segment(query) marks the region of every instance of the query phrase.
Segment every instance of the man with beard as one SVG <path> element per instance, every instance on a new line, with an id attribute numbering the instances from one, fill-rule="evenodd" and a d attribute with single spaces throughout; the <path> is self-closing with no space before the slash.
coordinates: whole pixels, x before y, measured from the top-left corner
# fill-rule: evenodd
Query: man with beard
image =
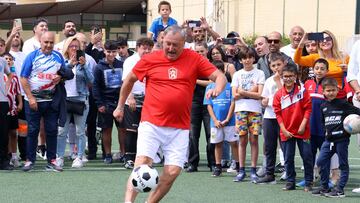
<path id="1" fill-rule="evenodd" d="M 63 33 L 66 38 L 62 41 L 58 43 L 54 46 L 54 49 L 60 52 L 61 54 L 64 44 L 64 43 L 68 37 L 74 36 L 76 33 L 76 27 L 75 23 L 71 20 L 66 20 L 64 24 Z"/>
<path id="2" fill-rule="evenodd" d="M 13 30 L 8 31 L 7 34 L 6 48 L 6 52 L 8 52 L 13 56 L 15 71 L 17 76 L 19 77 L 20 75 L 23 62 L 25 59 L 26 55 L 21 51 L 22 45 L 22 39 L 20 35 L 21 27 L 19 26 L 14 25 L 12 29 Z M 26 136 L 18 136 L 18 144 L 21 161 L 26 159 Z M 23 108 L 22 111 L 20 111 L 18 115 L 19 116 L 18 118 L 22 120 L 26 120 L 25 117 L 25 112 Z M 20 88 L 22 97 L 23 99 L 23 104 L 24 102 L 24 96 L 25 94 L 21 85 L 20 83 Z"/>
<path id="3" fill-rule="evenodd" d="M 188 27 L 189 21 L 190 20 L 186 20 L 183 24 L 182 27 L 187 29 L 188 38 L 188 42 L 185 42 L 185 48 L 189 48 L 195 50 L 195 44 L 200 44 L 203 42 L 207 42 L 206 35 L 207 32 L 208 34 L 208 35 L 212 37 L 213 40 L 217 40 L 215 39 L 220 38 L 220 35 L 211 28 L 204 17 L 201 17 L 200 20 L 201 23 L 199 27 L 191 27 L 193 28 Z"/>
<path id="4" fill-rule="evenodd" d="M 280 51 L 284 53 L 288 56 L 292 58 L 293 59 L 296 49 L 298 46 L 304 34 L 304 30 L 302 27 L 298 26 L 294 26 L 291 30 L 289 35 L 291 43 L 288 45 L 281 48 Z"/>

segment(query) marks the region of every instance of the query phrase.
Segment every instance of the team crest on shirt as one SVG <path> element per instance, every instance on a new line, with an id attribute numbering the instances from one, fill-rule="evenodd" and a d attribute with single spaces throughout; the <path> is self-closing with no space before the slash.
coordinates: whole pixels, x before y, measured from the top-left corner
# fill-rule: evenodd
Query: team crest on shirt
<path id="1" fill-rule="evenodd" d="M 170 67 L 168 71 L 169 79 L 177 79 L 178 70 L 176 68 L 172 67 L 171 68 Z"/>

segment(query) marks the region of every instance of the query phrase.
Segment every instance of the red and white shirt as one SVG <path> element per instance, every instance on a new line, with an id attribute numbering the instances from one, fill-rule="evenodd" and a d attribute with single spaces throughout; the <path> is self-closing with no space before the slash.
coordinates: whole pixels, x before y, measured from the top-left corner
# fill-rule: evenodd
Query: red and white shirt
<path id="1" fill-rule="evenodd" d="M 9 86 L 8 93 L 7 91 L 7 96 L 9 104 L 9 110 L 8 115 L 14 116 L 18 114 L 17 110 L 16 97 L 17 95 L 21 94 L 20 89 L 20 83 L 18 78 L 16 75 L 12 75 L 11 82 Z M 8 78 L 5 74 L 4 76 L 4 80 L 7 81 L 8 79 Z"/>
<path id="2" fill-rule="evenodd" d="M 178 59 L 174 61 L 168 60 L 162 50 L 143 56 L 141 60 L 136 64 L 132 71 L 141 82 L 146 77 L 146 94 L 142 111 L 142 121 L 147 121 L 158 126 L 186 129 L 190 129 L 190 114 L 193 94 L 197 78 L 202 78 L 209 77 L 213 72 L 217 70 L 215 66 L 210 63 L 207 59 L 193 51 L 185 48 Z"/>

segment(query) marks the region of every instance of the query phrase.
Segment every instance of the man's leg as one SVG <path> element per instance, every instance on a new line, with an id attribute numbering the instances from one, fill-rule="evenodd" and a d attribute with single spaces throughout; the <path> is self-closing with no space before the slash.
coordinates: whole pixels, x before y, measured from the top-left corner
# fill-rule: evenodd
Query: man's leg
<path id="1" fill-rule="evenodd" d="M 97 124 L 96 121 L 97 117 L 97 113 L 98 111 L 92 95 L 92 91 L 90 89 L 89 104 L 89 113 L 87 117 L 87 126 L 88 146 L 88 159 L 91 160 L 96 158 L 97 149 L 96 132 L 96 128 Z"/>
<path id="2" fill-rule="evenodd" d="M 206 149 L 208 166 L 212 172 L 212 169 L 215 164 L 215 145 L 210 142 L 210 116 L 208 112 L 207 107 L 206 105 L 202 105 L 202 119 L 204 127 L 206 142 Z"/>
<path id="3" fill-rule="evenodd" d="M 199 151 L 199 142 L 201 130 L 202 114 L 202 103 L 201 105 L 196 102 L 193 102 L 192 106 L 191 117 L 191 126 L 190 137 L 189 156 L 188 161 L 190 166 L 187 171 L 192 172 L 197 171 L 197 169 L 199 162 L 200 158 Z"/>
<path id="4" fill-rule="evenodd" d="M 26 150 L 26 157 L 27 161 L 31 161 L 33 164 L 36 160 L 36 151 L 38 140 L 39 130 L 41 115 L 39 111 L 40 111 L 42 106 L 42 102 L 38 102 L 38 111 L 31 110 L 28 101 L 25 101 L 25 106 L 24 104 L 25 109 L 26 117 L 28 124 L 28 133 L 26 141 L 27 141 Z"/>
<path id="5" fill-rule="evenodd" d="M 43 116 L 44 120 L 44 124 L 46 135 L 47 155 L 48 164 L 49 163 L 56 159 L 57 142 L 58 128 L 58 122 L 59 112 L 54 110 L 51 106 L 51 102 L 44 102 L 44 111 Z"/>
<path id="6" fill-rule="evenodd" d="M 279 134 L 279 127 L 276 119 L 264 119 L 263 123 L 264 135 L 265 154 L 266 156 L 266 174 L 269 175 L 274 175 L 275 169 L 276 159 L 276 155 L 277 145 Z"/>
<path id="7" fill-rule="evenodd" d="M 8 102 L 0 102 L 0 166 L 1 170 L 3 168 L 3 164 L 8 163 L 8 157 L 7 159 L 8 153 L 8 125 L 7 114 L 9 107 L 9 106 Z"/>

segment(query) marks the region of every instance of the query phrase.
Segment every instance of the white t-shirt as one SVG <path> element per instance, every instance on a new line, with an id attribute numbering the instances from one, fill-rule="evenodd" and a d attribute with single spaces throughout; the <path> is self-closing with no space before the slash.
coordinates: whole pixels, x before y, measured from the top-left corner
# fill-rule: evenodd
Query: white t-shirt
<path id="1" fill-rule="evenodd" d="M 54 46 L 54 50 L 58 51 L 58 52 L 62 53 L 63 48 L 65 40 L 62 41 L 58 43 Z"/>
<path id="2" fill-rule="evenodd" d="M 14 57 L 14 64 L 16 75 L 20 78 L 21 71 L 22 67 L 22 65 L 26 57 L 26 56 L 23 52 L 19 51 L 19 52 L 10 51 L 9 53 Z M 20 86 L 21 94 L 24 95 L 25 95 L 25 93 L 22 87 L 20 82 Z"/>
<path id="3" fill-rule="evenodd" d="M 24 42 L 23 48 L 22 50 L 25 55 L 27 55 L 35 50 L 39 49 L 41 47 L 40 42 L 35 39 L 35 37 L 33 37 L 29 39 Z"/>
<path id="4" fill-rule="evenodd" d="M 233 87 L 239 88 L 240 87 L 244 90 L 248 91 L 256 85 L 264 85 L 265 81 L 265 77 L 264 72 L 256 68 L 251 69 L 253 70 L 247 71 L 243 69 L 242 69 L 234 73 L 231 85 Z M 244 111 L 261 113 L 262 112 L 261 107 L 261 102 L 260 100 L 252 99 L 237 99 L 239 100 L 235 100 L 235 112 Z"/>
<path id="5" fill-rule="evenodd" d="M 268 105 L 266 106 L 263 118 L 272 119 L 276 119 L 276 116 L 273 109 L 273 101 L 275 93 L 278 91 L 278 88 L 274 79 L 274 75 L 272 76 L 266 80 L 264 86 L 263 91 L 261 95 L 262 97 L 270 99 L 269 100 Z"/>
<path id="6" fill-rule="evenodd" d="M 292 58 L 293 61 L 294 59 L 294 55 L 296 51 L 296 49 L 292 48 L 291 44 L 288 45 L 283 47 L 279 50 L 288 56 Z"/>
<path id="7" fill-rule="evenodd" d="M 133 55 L 127 58 L 124 62 L 123 67 L 123 72 L 122 79 L 123 81 L 132 70 L 133 68 L 140 59 L 140 57 L 138 53 L 134 53 Z M 133 94 L 145 94 L 145 83 L 138 80 L 134 83 L 134 85 L 131 92 Z M 126 100 L 126 104 L 128 104 L 127 102 Z"/>

